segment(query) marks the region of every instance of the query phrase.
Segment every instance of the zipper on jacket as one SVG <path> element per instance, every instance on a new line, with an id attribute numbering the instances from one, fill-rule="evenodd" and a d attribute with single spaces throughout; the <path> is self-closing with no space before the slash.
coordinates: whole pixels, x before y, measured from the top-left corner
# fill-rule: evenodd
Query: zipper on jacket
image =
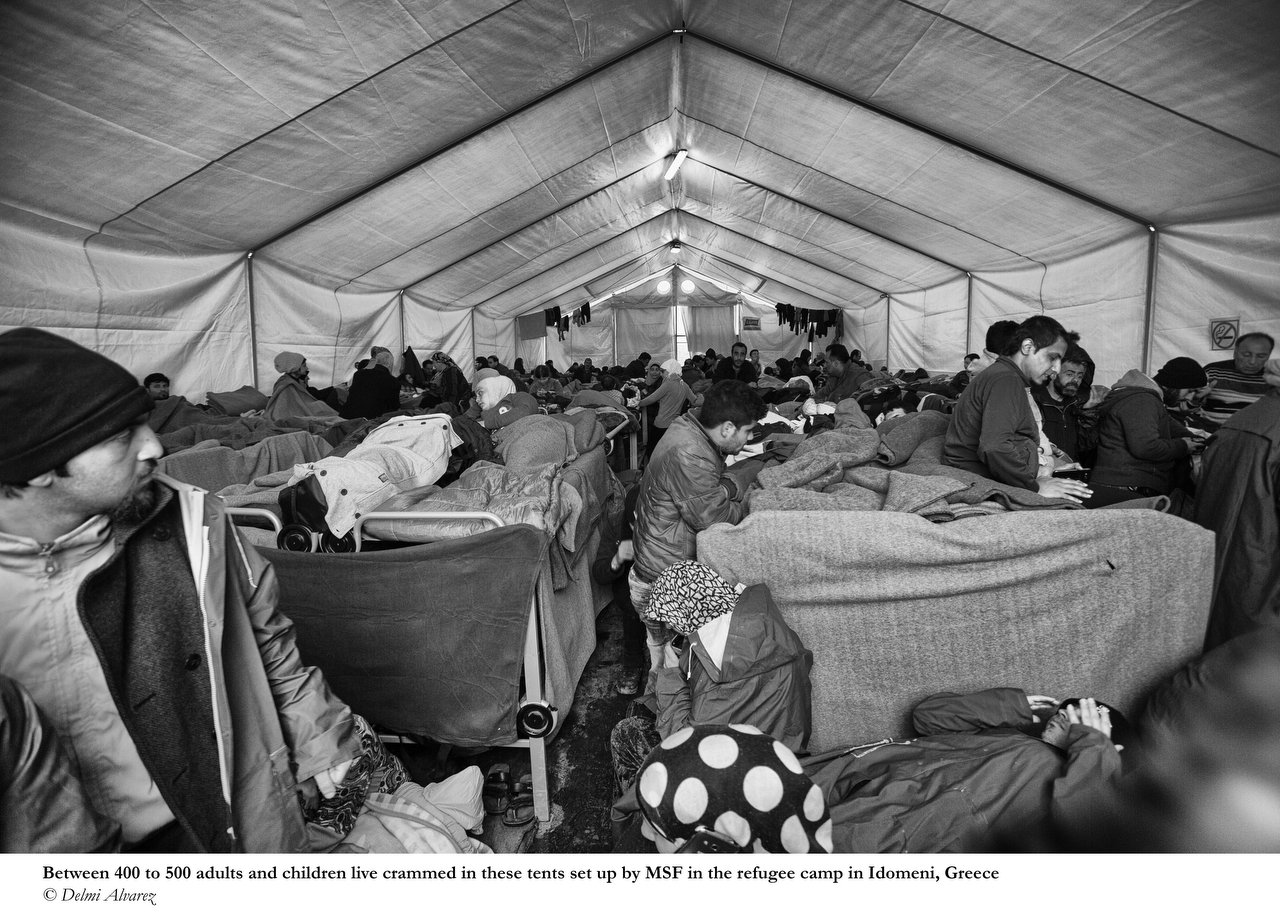
<path id="1" fill-rule="evenodd" d="M 40 544 L 39 553 L 39 557 L 43 560 L 42 579 L 47 582 L 56 574 L 60 571 L 60 567 L 53 554 L 55 546 L 54 542 Z"/>

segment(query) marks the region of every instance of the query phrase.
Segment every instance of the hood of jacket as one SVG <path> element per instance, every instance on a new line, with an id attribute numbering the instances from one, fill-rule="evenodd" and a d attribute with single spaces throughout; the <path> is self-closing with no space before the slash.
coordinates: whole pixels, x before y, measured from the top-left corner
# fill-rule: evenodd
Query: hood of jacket
<path id="1" fill-rule="evenodd" d="M 1102 402 L 1099 410 L 1103 413 L 1108 413 L 1118 405 L 1133 398 L 1148 395 L 1153 395 L 1163 403 L 1164 395 L 1162 388 L 1150 377 L 1138 370 L 1134 369 L 1125 373 L 1117 382 Z"/>
<path id="2" fill-rule="evenodd" d="M 784 621 L 765 585 L 756 585 L 746 589 L 739 598 L 732 613 L 718 618 L 698 629 L 690 638 L 690 652 L 697 655 L 709 678 L 715 683 L 730 683 L 768 672 L 791 663 L 808 653 L 796 634 Z"/>

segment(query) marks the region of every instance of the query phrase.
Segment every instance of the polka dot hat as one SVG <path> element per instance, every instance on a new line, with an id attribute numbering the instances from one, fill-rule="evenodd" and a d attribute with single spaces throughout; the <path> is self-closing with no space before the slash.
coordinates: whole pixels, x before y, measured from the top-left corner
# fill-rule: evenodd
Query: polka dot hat
<path id="1" fill-rule="evenodd" d="M 787 747 L 748 724 L 689 726 L 670 736 L 651 752 L 639 775 L 638 796 L 644 814 L 657 831 L 670 840 L 689 839 L 699 825 L 728 836 L 745 849 L 758 852 L 799 853 L 832 852 L 832 825 L 822 791 L 805 775 L 795 755 Z"/>

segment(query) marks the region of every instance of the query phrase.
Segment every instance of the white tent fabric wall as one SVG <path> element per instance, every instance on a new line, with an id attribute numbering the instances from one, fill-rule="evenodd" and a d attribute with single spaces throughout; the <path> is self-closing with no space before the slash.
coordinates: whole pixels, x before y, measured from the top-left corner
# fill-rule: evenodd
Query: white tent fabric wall
<path id="1" fill-rule="evenodd" d="M 395 0 L 262 0 L 227 15 L 214 3 L 61 4 L 17 0 L 0 6 L 0 122 L 7 148 L 0 179 L 0 327 L 40 324 L 100 348 L 140 373 L 161 366 L 188 395 L 273 379 L 276 349 L 309 351 L 322 384 L 375 343 L 443 346 L 461 362 L 476 353 L 520 354 L 514 317 L 553 305 L 571 309 L 664 265 L 671 240 L 685 243 L 681 262 L 742 291 L 807 309 L 845 308 L 866 357 L 939 369 L 958 367 L 956 321 L 963 307 L 973 350 L 991 320 L 1045 311 L 1081 332 L 1105 382 L 1132 366 L 1156 367 L 1177 353 L 1212 361 L 1207 320 L 1240 316 L 1242 328 L 1280 332 L 1280 6 L 1270 0 L 1138 4 L 906 0 L 529 0 L 407 6 Z M 570 330 L 571 349 L 613 360 L 615 322 Z M 661 176 L 678 148 L 690 156 L 672 183 Z M 1156 227 L 1155 285 L 1148 291 L 1150 226 Z M 617 358 L 634 350 L 624 329 Z M 569 354 L 549 339 L 546 356 Z M 968 271 L 973 292 L 955 293 Z"/>
<path id="2" fill-rule="evenodd" d="M 1153 367 L 1159 367 L 1170 358 L 1186 353 L 1203 360 L 1220 360 L 1231 356 L 1229 351 L 1209 351 L 1209 324 L 1211 319 L 1239 317 L 1241 331 L 1264 331 L 1280 341 L 1280 231 L 1280 223 L 1275 218 L 1259 217 L 1170 228 L 1159 234 L 1155 292 L 1158 305 L 1153 330 Z"/>
<path id="3" fill-rule="evenodd" d="M 256 257 L 253 266 L 254 312 L 257 330 L 257 362 L 259 386 L 267 392 L 278 374 L 274 367 L 274 358 L 280 351 L 294 351 L 306 356 L 313 386 L 325 386 L 348 381 L 353 373 L 355 361 L 369 357 L 371 345 L 389 347 L 398 362 L 404 347 L 401 338 L 397 292 L 354 293 L 306 283 L 290 273 L 277 267 L 269 258 Z"/>
<path id="4" fill-rule="evenodd" d="M 3 263 L 0 327 L 29 325 L 46 327 L 109 355 L 139 376 L 161 369 L 170 377 L 172 391 L 202 402 L 206 391 L 236 380 L 235 386 L 252 381 L 252 349 L 245 258 L 235 253 L 184 256 L 134 245 L 0 206 L 0 259 Z"/>
<path id="5" fill-rule="evenodd" d="M 443 310 L 421 303 L 409 292 L 405 292 L 403 302 L 404 311 L 405 345 L 413 348 L 419 360 L 424 362 L 436 349 L 449 354 L 460 367 L 467 371 L 474 360 L 475 354 L 473 347 L 473 313 L 469 310 Z"/>

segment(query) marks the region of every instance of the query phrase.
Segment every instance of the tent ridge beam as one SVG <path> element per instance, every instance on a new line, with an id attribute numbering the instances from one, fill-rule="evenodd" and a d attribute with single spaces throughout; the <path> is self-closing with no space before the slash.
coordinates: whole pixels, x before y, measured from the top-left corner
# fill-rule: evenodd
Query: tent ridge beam
<path id="1" fill-rule="evenodd" d="M 882 296 L 886 296 L 885 292 L 835 271 L 747 236 L 722 225 L 677 208 L 672 208 L 628 229 L 624 233 L 634 232 L 673 213 L 679 218 L 685 216 L 700 221 L 725 233 L 740 237 L 755 245 L 777 252 L 824 273 L 842 278 L 847 282 L 877 293 Z M 557 269 L 570 259 L 566 259 L 550 266 L 475 305 L 471 309 L 480 309 L 496 297 L 504 295 L 550 271 Z M 575 258 L 588 254 L 600 245 L 595 245 L 569 258 Z M 736 267 L 741 267 L 727 259 L 722 259 Z M 753 270 L 741 268 L 750 273 L 758 273 Z M 624 234 L 620 233 L 611 238 L 610 241 Z"/>
<path id="2" fill-rule="evenodd" d="M 1001 38 L 989 32 L 938 11 L 908 0 L 895 0 L 900 3 L 1042 62 L 1141 102 L 1205 130 L 1274 158 L 1280 158 L 1280 152 L 1264 147 L 1121 86 Z"/>
<path id="3" fill-rule="evenodd" d="M 271 245 L 384 185 L 418 168 L 424 164 L 461 146 L 481 135 L 538 106 L 663 41 L 671 40 L 671 33 L 664 32 L 633 47 L 532 99 L 430 152 L 412 162 L 294 224 L 285 230 L 258 244 L 254 248 L 260 249 Z"/>
<path id="4" fill-rule="evenodd" d="M 989 162 L 1097 208 L 1134 223 L 1149 227 L 1153 222 L 1079 190 L 937 130 L 871 102 L 856 97 L 835 87 L 799 73 L 753 53 L 691 30 L 686 37 L 694 37 L 714 47 L 752 62 L 763 68 L 787 77 L 928 136 L 983 160 Z"/>

